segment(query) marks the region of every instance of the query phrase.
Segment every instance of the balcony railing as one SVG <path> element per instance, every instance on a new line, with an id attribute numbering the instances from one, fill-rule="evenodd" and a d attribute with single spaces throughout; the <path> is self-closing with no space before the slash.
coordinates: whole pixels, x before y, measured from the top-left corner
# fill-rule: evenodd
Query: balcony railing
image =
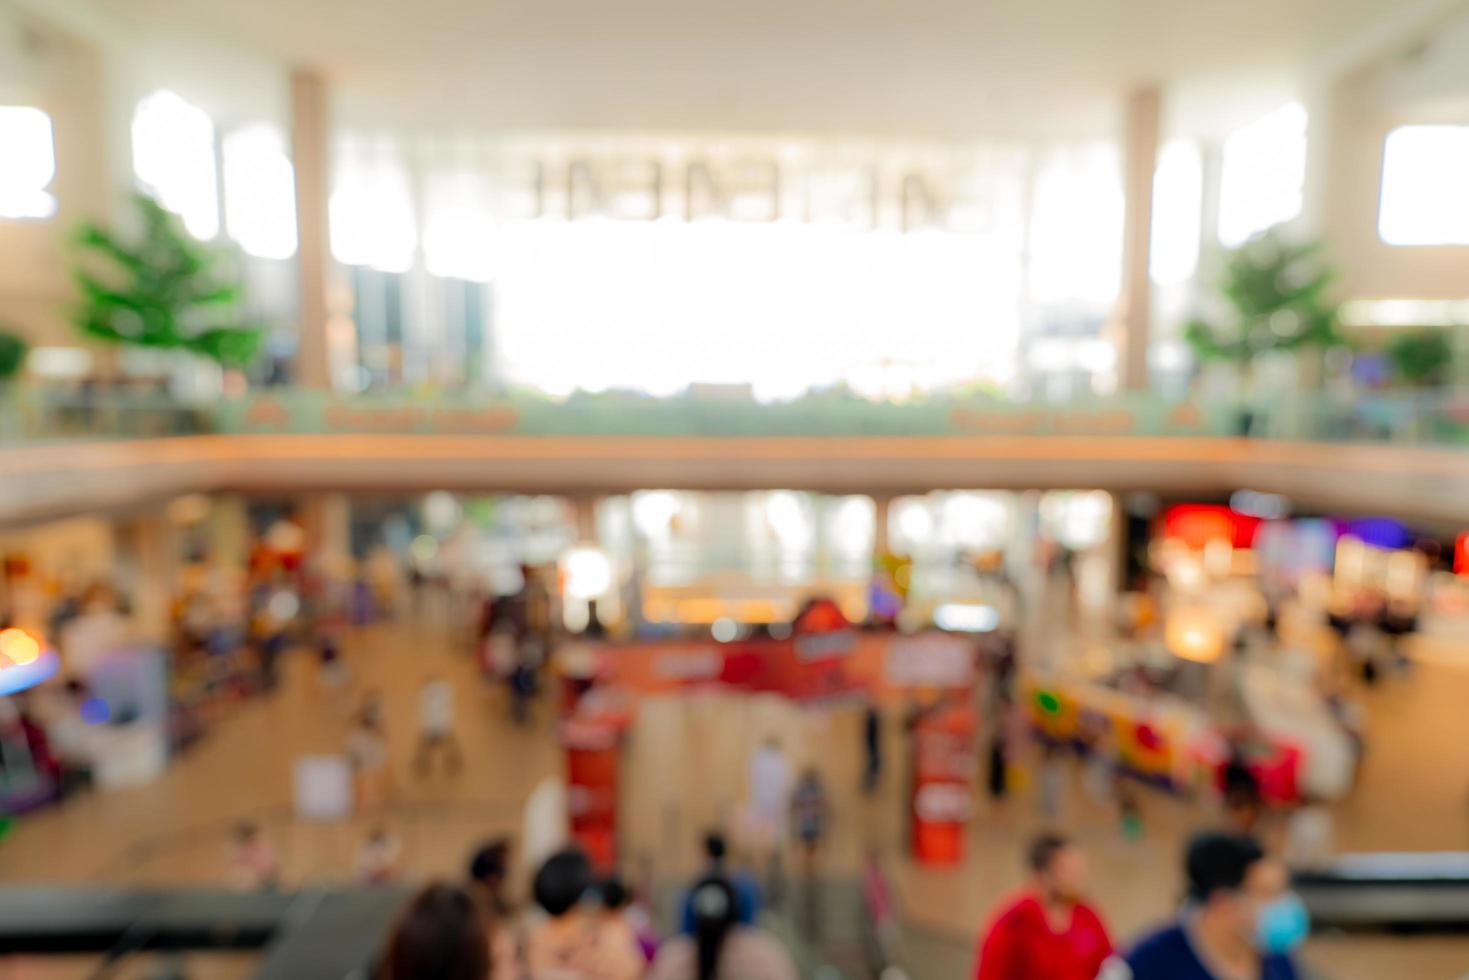
<path id="1" fill-rule="evenodd" d="M 937 394 L 899 403 L 874 401 L 844 393 L 813 394 L 790 402 L 760 403 L 744 397 L 686 395 L 658 398 L 629 393 L 577 394 L 562 401 L 526 391 L 484 398 L 458 394 L 338 395 L 305 389 L 273 388 L 215 402 L 184 402 L 156 393 L 19 386 L 0 394 L 0 443 L 12 444 L 89 439 L 128 439 L 217 434 L 352 434 L 552 436 L 825 437 L 864 436 L 1098 436 L 1231 437 L 1469 447 L 1469 389 L 1342 396 L 1329 393 L 1287 393 L 1242 404 L 1167 399 L 1143 393 L 1055 404 Z"/>

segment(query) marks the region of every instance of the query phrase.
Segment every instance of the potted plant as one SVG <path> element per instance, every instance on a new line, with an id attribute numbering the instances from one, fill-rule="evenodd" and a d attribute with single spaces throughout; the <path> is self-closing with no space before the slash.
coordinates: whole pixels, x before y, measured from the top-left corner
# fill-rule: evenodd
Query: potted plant
<path id="1" fill-rule="evenodd" d="M 264 337 L 260 327 L 237 322 L 233 308 L 241 292 L 239 284 L 219 270 L 219 254 L 188 236 L 176 218 L 149 196 L 138 194 L 132 198 L 140 222 L 137 235 L 125 236 L 91 221 L 83 225 L 74 236 L 80 259 L 73 273 L 83 298 L 73 314 L 76 327 L 87 336 L 109 343 L 190 352 L 213 361 L 226 368 L 242 368 L 252 361 Z"/>
<path id="2" fill-rule="evenodd" d="M 29 349 L 27 342 L 17 334 L 0 327 L 0 387 L 2 387 L 19 375 Z"/>
<path id="3" fill-rule="evenodd" d="M 1338 307 L 1328 296 L 1328 288 L 1336 275 L 1322 257 L 1323 246 L 1318 242 L 1289 242 L 1277 232 L 1269 232 L 1228 253 L 1219 292 L 1224 302 L 1220 317 L 1192 319 L 1185 327 L 1185 338 L 1200 363 L 1224 362 L 1236 369 L 1240 405 L 1239 434 L 1248 434 L 1253 415 L 1247 400 L 1255 358 L 1271 352 L 1319 351 L 1343 343 L 1337 331 Z"/>
<path id="4" fill-rule="evenodd" d="M 1434 387 L 1445 382 L 1452 359 L 1452 344 L 1446 330 L 1425 328 L 1395 335 L 1386 346 L 1386 352 L 1398 378 L 1408 386 L 1416 388 Z"/>

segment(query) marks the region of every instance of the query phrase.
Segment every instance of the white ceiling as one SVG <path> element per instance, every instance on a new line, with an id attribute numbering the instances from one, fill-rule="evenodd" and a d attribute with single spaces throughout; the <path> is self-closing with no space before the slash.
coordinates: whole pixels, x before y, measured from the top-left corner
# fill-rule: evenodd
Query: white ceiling
<path id="1" fill-rule="evenodd" d="M 1122 89 L 1146 79 L 1229 89 L 1230 82 L 1285 77 L 1360 40 L 1405 9 L 1404 0 L 414 0 L 108 0 L 107 9 L 143 30 L 188 31 L 250 49 L 268 58 L 323 69 L 351 115 L 401 123 L 532 130 L 591 128 L 957 136 L 991 133 L 1070 133 L 1107 126 Z"/>

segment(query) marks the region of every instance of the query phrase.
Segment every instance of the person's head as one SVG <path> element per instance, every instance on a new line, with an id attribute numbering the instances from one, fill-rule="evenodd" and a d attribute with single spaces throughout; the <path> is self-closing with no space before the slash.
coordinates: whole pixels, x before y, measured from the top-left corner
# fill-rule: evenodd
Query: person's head
<path id="1" fill-rule="evenodd" d="M 1027 851 L 1027 865 L 1043 898 L 1053 902 L 1073 902 L 1079 900 L 1085 889 L 1087 871 L 1084 853 L 1065 836 L 1053 833 L 1042 833 L 1031 842 Z"/>
<path id="2" fill-rule="evenodd" d="M 569 848 L 554 854 L 546 860 L 536 874 L 532 888 L 535 901 L 553 918 L 559 918 L 575 910 L 592 884 L 593 876 L 591 864 L 585 854 L 579 849 Z"/>
<path id="3" fill-rule="evenodd" d="M 1195 836 L 1188 844 L 1185 859 L 1189 898 L 1199 908 L 1199 915 L 1219 931 L 1231 933 L 1267 953 L 1286 953 L 1305 939 L 1310 925 L 1303 905 L 1288 890 L 1288 875 L 1282 863 L 1267 855 L 1257 841 L 1246 833 L 1206 832 Z"/>
<path id="4" fill-rule="evenodd" d="M 253 844 L 260 840 L 261 832 L 258 825 L 250 821 L 241 821 L 234 826 L 233 833 L 233 839 L 237 845 L 244 846 Z"/>
<path id="5" fill-rule="evenodd" d="M 717 831 L 711 831 L 705 835 L 703 843 L 704 852 L 710 863 L 716 866 L 721 865 L 727 856 L 727 843 L 725 837 Z"/>
<path id="6" fill-rule="evenodd" d="M 724 876 L 716 874 L 702 879 L 691 890 L 689 901 L 693 914 L 694 931 L 697 953 L 698 980 L 712 980 L 717 975 L 720 955 L 726 938 L 738 921 L 738 908 L 736 891 Z"/>
<path id="7" fill-rule="evenodd" d="M 411 900 L 398 921 L 389 940 L 384 958 L 382 974 L 385 980 L 488 980 L 491 964 L 489 945 L 484 926 L 471 899 L 460 889 L 444 884 L 433 884 L 426 887 Z"/>
<path id="8" fill-rule="evenodd" d="M 510 853 L 510 843 L 508 838 L 498 837 L 485 842 L 471 856 L 468 872 L 470 880 L 476 884 L 497 889 L 503 882 L 508 872 Z"/>
<path id="9" fill-rule="evenodd" d="M 631 892 L 619 875 L 611 874 L 603 881 L 600 887 L 600 893 L 603 906 L 606 911 L 614 913 L 619 912 L 629 906 L 632 900 Z"/>

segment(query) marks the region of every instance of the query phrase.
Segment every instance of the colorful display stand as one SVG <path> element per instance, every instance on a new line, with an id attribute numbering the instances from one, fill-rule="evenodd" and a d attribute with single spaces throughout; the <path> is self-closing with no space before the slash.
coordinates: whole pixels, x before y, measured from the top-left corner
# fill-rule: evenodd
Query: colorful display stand
<path id="1" fill-rule="evenodd" d="M 925 712 L 917 720 L 912 733 L 913 773 L 911 803 L 911 841 L 913 857 L 922 864 L 937 867 L 955 867 L 963 862 L 966 830 L 973 808 L 974 796 L 973 778 L 976 770 L 974 747 L 977 720 L 967 703 L 949 702 Z"/>

